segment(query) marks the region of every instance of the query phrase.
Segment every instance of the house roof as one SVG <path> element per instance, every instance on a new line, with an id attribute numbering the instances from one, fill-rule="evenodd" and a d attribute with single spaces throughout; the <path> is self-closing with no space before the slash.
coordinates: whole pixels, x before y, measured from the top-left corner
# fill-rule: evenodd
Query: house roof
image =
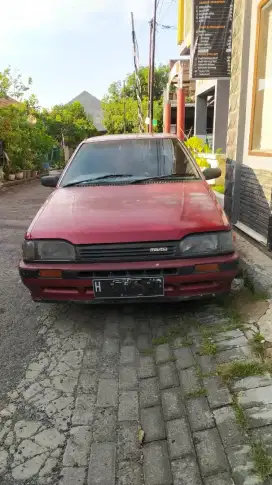
<path id="1" fill-rule="evenodd" d="M 6 107 L 13 104 L 17 104 L 18 102 L 18 101 L 10 97 L 6 97 L 4 98 L 0 98 L 0 108 Z"/>
<path id="2" fill-rule="evenodd" d="M 102 122 L 103 120 L 103 114 L 100 100 L 92 95 L 86 91 L 84 91 L 71 100 L 68 104 L 72 104 L 72 103 L 77 101 L 80 102 L 84 109 L 86 114 L 92 117 L 94 124 L 96 128 L 99 132 L 104 131 L 106 131 L 105 127 L 104 127 Z"/>

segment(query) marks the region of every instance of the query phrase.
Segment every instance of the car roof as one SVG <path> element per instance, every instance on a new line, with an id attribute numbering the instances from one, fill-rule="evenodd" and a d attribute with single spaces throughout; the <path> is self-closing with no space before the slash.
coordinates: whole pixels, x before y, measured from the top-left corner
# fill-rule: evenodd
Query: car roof
<path id="1" fill-rule="evenodd" d="M 172 138 L 176 138 L 178 137 L 174 134 L 162 133 L 135 133 L 131 134 L 127 134 L 107 135 L 97 136 L 84 140 L 85 143 L 101 142 L 112 141 L 127 140 L 148 139 L 152 139 L 156 138 L 159 139 Z"/>

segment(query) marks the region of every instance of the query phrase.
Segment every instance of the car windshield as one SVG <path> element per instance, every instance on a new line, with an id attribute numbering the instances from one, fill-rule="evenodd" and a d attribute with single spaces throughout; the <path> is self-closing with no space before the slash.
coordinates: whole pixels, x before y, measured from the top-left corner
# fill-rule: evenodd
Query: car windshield
<path id="1" fill-rule="evenodd" d="M 97 142 L 84 143 L 75 155 L 64 176 L 61 182 L 61 186 L 67 186 L 75 184 L 94 183 L 109 184 L 117 181 L 121 184 L 128 181 L 135 183 L 138 179 L 143 182 L 147 179 L 159 177 L 170 177 L 177 180 L 184 179 L 199 179 L 200 177 L 193 160 L 182 144 L 177 138 L 170 138 L 131 139 L 113 140 Z"/>

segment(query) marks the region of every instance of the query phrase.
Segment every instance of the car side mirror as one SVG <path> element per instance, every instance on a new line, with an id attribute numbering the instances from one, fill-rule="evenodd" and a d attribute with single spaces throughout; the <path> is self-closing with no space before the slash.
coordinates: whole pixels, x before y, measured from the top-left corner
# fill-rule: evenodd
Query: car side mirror
<path id="1" fill-rule="evenodd" d="M 41 184 L 46 187 L 56 187 L 58 183 L 60 176 L 58 175 L 48 175 L 50 176 L 45 176 L 41 177 Z"/>
<path id="2" fill-rule="evenodd" d="M 206 180 L 211 180 L 216 179 L 220 177 L 222 173 L 220 168 L 216 167 L 217 168 L 206 168 L 203 172 L 203 174 Z"/>

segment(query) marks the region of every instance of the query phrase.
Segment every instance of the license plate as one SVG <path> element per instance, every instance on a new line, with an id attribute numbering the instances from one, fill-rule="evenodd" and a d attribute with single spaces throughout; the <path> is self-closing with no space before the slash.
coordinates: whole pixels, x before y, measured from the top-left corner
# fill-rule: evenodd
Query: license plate
<path id="1" fill-rule="evenodd" d="M 164 282 L 163 278 L 157 277 L 144 277 L 142 278 L 125 278 L 107 279 L 93 280 L 93 289 L 95 298 L 106 299 L 138 298 L 159 297 L 164 295 Z"/>

